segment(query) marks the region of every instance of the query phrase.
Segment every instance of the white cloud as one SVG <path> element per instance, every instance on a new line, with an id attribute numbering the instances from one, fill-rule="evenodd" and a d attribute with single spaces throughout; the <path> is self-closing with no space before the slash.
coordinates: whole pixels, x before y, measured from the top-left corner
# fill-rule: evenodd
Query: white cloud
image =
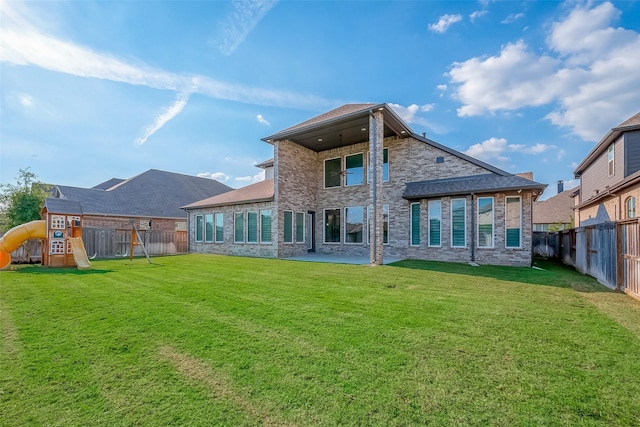
<path id="1" fill-rule="evenodd" d="M 261 114 L 258 114 L 256 117 L 258 122 L 265 125 L 270 126 L 271 126 L 270 122 L 265 119 Z"/>
<path id="2" fill-rule="evenodd" d="M 524 14 L 522 13 L 513 13 L 509 15 L 502 21 L 500 22 L 503 24 L 509 24 L 515 22 L 515 21 L 524 17 Z"/>
<path id="3" fill-rule="evenodd" d="M 251 183 L 255 183 L 263 181 L 265 178 L 265 172 L 266 171 L 262 170 L 260 172 L 252 176 L 250 176 L 236 177 L 235 180 L 241 182 Z"/>
<path id="4" fill-rule="evenodd" d="M 256 0 L 252 1 L 242 0 L 234 0 L 232 3 L 233 11 L 220 25 L 220 34 L 218 38 L 211 42 L 225 55 L 231 55 L 245 39 L 252 30 L 277 3 L 277 1 L 267 0 Z"/>
<path id="5" fill-rule="evenodd" d="M 20 104 L 24 107 L 29 108 L 33 106 L 34 105 L 32 96 L 31 96 L 27 94 L 22 94 L 18 96 Z"/>
<path id="6" fill-rule="evenodd" d="M 222 172 L 202 172 L 197 174 L 198 177 L 213 179 L 222 182 L 226 182 L 230 180 L 231 178 L 230 176 Z"/>
<path id="7" fill-rule="evenodd" d="M 499 138 L 493 137 L 479 143 L 475 144 L 469 147 L 464 153 L 475 158 L 486 161 L 496 161 L 502 163 L 506 162 L 510 159 L 504 154 L 510 152 L 515 152 L 523 154 L 530 154 L 534 155 L 539 154 L 556 147 L 555 146 L 538 143 L 532 146 L 528 146 L 521 144 L 509 144 L 505 138 Z"/>
<path id="8" fill-rule="evenodd" d="M 102 79 L 134 85 L 140 85 L 162 90 L 170 90 L 179 93 L 196 93 L 212 98 L 258 105 L 279 106 L 317 110 L 333 106 L 334 103 L 319 97 L 285 91 L 240 85 L 219 81 L 209 77 L 200 75 L 179 74 L 149 66 L 140 61 L 124 60 L 108 53 L 97 52 L 90 48 L 43 33 L 24 19 L 17 11 L 11 8 L 13 2 L 3 2 L 0 11 L 2 26 L 0 33 L 0 61 L 23 66 L 32 66 L 80 77 Z"/>
<path id="9" fill-rule="evenodd" d="M 489 12 L 486 10 L 478 10 L 480 11 L 475 11 L 470 14 L 469 17 L 472 23 L 473 22 L 477 19 L 487 14 Z"/>
<path id="10" fill-rule="evenodd" d="M 565 18 L 553 23 L 546 41 L 547 50 L 541 53 L 534 52 L 522 41 L 506 44 L 496 56 L 472 58 L 466 61 L 454 63 L 449 75 L 455 91 L 455 96 L 463 105 L 457 110 L 460 117 L 511 111 L 526 107 L 547 105 L 553 110 L 545 116 L 553 124 L 570 128 L 577 135 L 586 140 L 597 141 L 610 129 L 636 113 L 640 102 L 640 91 L 633 89 L 640 86 L 640 34 L 636 31 L 612 27 L 612 22 L 620 16 L 620 12 L 609 2 L 594 6 L 592 3 L 580 4 L 571 10 Z"/>
<path id="11" fill-rule="evenodd" d="M 462 15 L 458 14 L 454 15 L 444 14 L 446 15 L 441 16 L 438 22 L 434 24 L 429 24 L 428 27 L 432 32 L 441 33 L 446 32 L 449 27 L 453 24 L 458 22 L 462 20 Z"/>
<path id="12" fill-rule="evenodd" d="M 145 129 L 143 136 L 136 140 L 136 145 L 142 145 L 154 134 L 159 130 L 168 122 L 174 118 L 183 110 L 187 103 L 189 98 L 189 94 L 179 94 L 177 100 L 168 107 L 164 109 L 161 113 L 157 115 L 155 121 Z"/>
<path id="13" fill-rule="evenodd" d="M 426 120 L 417 114 L 430 111 L 434 108 L 434 104 L 426 104 L 422 105 L 412 104 L 406 107 L 399 104 L 390 103 L 389 106 L 399 115 L 401 119 L 410 124 L 426 124 Z"/>

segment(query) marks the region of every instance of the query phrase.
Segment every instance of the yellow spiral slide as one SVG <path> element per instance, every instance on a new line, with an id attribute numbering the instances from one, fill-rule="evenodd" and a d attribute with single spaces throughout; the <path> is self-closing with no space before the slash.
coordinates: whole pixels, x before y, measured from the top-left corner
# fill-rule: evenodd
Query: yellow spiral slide
<path id="1" fill-rule="evenodd" d="M 0 270 L 8 269 L 11 264 L 11 253 L 15 250 L 24 242 L 29 239 L 42 239 L 46 238 L 46 221 L 42 220 L 37 220 L 16 226 L 5 233 L 0 240 Z"/>

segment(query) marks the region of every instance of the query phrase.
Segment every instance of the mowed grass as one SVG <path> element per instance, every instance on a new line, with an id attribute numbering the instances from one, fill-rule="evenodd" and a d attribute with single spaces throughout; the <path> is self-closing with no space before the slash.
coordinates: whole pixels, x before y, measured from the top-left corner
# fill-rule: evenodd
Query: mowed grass
<path id="1" fill-rule="evenodd" d="M 621 293 L 610 292 L 590 278 L 555 263 L 540 264 L 545 270 L 412 261 L 376 267 L 200 255 L 153 258 L 150 265 L 143 259 L 94 261 L 90 271 L 22 266 L 0 274 L 0 425 L 122 426 L 127 425 L 282 425 L 287 426 L 392 425 L 640 425 L 640 303 Z"/>

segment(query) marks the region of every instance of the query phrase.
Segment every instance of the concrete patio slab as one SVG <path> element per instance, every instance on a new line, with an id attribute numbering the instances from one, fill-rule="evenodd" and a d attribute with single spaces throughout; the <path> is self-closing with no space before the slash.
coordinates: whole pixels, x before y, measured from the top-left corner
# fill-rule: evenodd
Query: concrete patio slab
<path id="1" fill-rule="evenodd" d="M 370 261 L 369 257 L 351 256 L 324 254 L 318 254 L 312 253 L 307 255 L 294 257 L 284 258 L 286 260 L 310 262 L 319 262 L 341 264 L 370 265 Z M 401 260 L 401 258 L 389 257 L 385 257 L 382 264 L 387 264 L 399 261 Z"/>

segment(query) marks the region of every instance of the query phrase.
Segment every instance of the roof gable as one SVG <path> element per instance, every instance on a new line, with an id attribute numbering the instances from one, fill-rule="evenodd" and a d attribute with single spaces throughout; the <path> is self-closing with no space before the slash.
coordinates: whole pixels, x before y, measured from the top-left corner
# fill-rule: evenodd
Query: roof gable
<path id="1" fill-rule="evenodd" d="M 214 180 L 152 169 L 134 177 L 120 182 L 106 190 L 61 186 L 57 186 L 61 198 L 79 201 L 82 205 L 85 214 L 97 214 L 119 216 L 139 216 L 161 218 L 185 218 L 185 213 L 180 207 L 186 204 L 232 190 L 231 187 Z"/>
<path id="2" fill-rule="evenodd" d="M 182 208 L 187 210 L 207 207 L 233 205 L 272 201 L 274 200 L 274 179 L 267 179 L 256 183 L 212 197 L 207 198 L 184 206 Z"/>

